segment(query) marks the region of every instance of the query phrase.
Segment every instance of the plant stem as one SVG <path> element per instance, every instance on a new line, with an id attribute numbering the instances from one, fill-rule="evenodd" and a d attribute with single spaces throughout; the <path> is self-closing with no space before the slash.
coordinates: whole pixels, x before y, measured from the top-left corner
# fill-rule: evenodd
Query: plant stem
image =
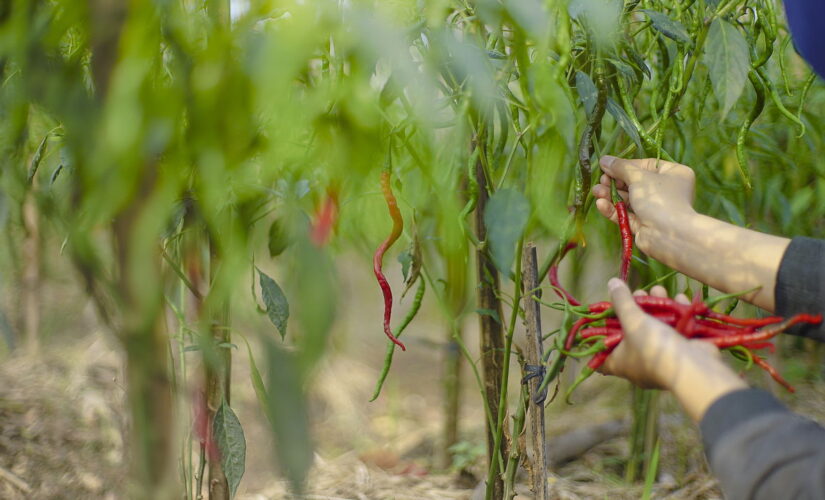
<path id="1" fill-rule="evenodd" d="M 482 310 L 496 312 L 496 318 L 489 314 L 479 314 L 481 354 L 485 396 L 490 415 L 500 415 L 499 401 L 502 389 L 501 385 L 504 362 L 504 336 L 500 320 L 502 316 L 500 300 L 498 296 L 499 288 L 498 272 L 485 247 L 476 248 L 476 259 L 478 280 L 477 293 L 477 307 Z M 476 236 L 479 241 L 486 241 L 487 232 L 484 220 L 484 213 L 489 197 L 489 181 L 480 158 L 476 163 L 475 175 L 479 186 L 477 205 L 475 210 Z M 499 462 L 503 463 L 506 454 L 501 443 L 495 444 L 496 429 L 489 420 L 487 426 L 488 450 L 488 465 L 492 472 Z M 503 496 L 503 481 L 493 473 L 489 477 L 487 488 L 488 499 L 491 493 L 499 500 Z"/>
<path id="2" fill-rule="evenodd" d="M 496 454 L 507 455 L 502 449 L 502 442 L 504 431 L 505 416 L 507 412 L 507 390 L 509 378 L 510 357 L 512 348 L 512 341 L 518 315 L 521 295 L 521 257 L 523 246 L 523 238 L 519 240 L 516 255 L 516 266 L 514 284 L 514 301 L 509 324 L 505 338 L 504 353 L 496 427 L 493 449 Z M 497 462 L 493 461 L 490 465 L 487 478 L 486 500 L 491 500 L 493 492 L 493 481 L 497 473 Z"/>

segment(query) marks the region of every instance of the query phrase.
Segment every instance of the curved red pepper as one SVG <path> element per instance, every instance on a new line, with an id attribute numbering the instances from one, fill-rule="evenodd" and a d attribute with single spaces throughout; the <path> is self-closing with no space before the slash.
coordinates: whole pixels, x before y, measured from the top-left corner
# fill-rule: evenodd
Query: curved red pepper
<path id="1" fill-rule="evenodd" d="M 626 202 L 619 195 L 615 184 L 615 180 L 611 180 L 611 194 L 616 213 L 621 236 L 622 248 L 620 274 L 620 278 L 626 282 L 628 277 L 630 264 L 632 259 L 633 249 L 633 239 Z"/>
<path id="2" fill-rule="evenodd" d="M 392 231 L 385 241 L 378 247 L 374 254 L 373 261 L 374 273 L 377 280 L 382 291 L 384 299 L 384 318 L 383 325 L 386 336 L 395 344 L 399 346 L 402 350 L 406 350 L 406 346 L 393 335 L 390 325 L 393 298 L 390 286 L 382 271 L 383 260 L 383 256 L 386 251 L 399 237 L 403 228 L 403 221 L 390 182 L 390 171 L 386 170 L 381 173 L 380 183 L 388 208 L 389 214 L 393 222 Z"/>

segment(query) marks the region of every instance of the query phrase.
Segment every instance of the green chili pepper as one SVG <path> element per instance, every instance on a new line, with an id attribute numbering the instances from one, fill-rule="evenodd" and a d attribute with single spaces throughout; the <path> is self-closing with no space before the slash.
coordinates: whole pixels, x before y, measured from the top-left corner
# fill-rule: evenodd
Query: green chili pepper
<path id="1" fill-rule="evenodd" d="M 811 73 L 806 80 L 802 88 L 797 113 L 797 118 L 800 123 L 804 105 L 811 87 L 816 79 L 816 73 L 812 72 Z"/>
<path id="2" fill-rule="evenodd" d="M 781 99 L 772 83 L 765 72 L 764 67 L 756 68 L 757 72 L 762 79 L 770 97 L 773 102 L 784 116 L 796 124 L 799 130 L 797 137 L 801 137 L 805 134 L 806 128 L 803 122 L 786 108 L 782 102 Z"/>
<path id="3" fill-rule="evenodd" d="M 785 55 L 788 45 L 791 41 L 791 36 L 787 35 L 783 40 L 780 47 L 779 58 L 779 65 L 785 88 L 786 94 L 792 96 L 792 91 L 790 85 L 790 81 L 787 70 L 785 62 Z"/>
<path id="4" fill-rule="evenodd" d="M 593 142 L 594 136 L 597 136 L 606 109 L 607 97 L 607 91 L 602 60 L 598 57 L 594 63 L 595 76 L 594 80 L 597 90 L 597 98 L 590 116 L 580 139 L 578 150 L 579 168 L 576 172 L 575 189 L 576 226 L 580 230 L 585 213 L 585 203 L 591 188 L 592 172 L 591 156 L 594 149 Z"/>
<path id="5" fill-rule="evenodd" d="M 746 154 L 745 141 L 750 128 L 753 123 L 763 111 L 765 102 L 765 86 L 755 70 L 750 70 L 748 76 L 756 95 L 755 103 L 750 113 L 741 126 L 737 135 L 736 150 L 739 167 L 747 190 L 752 190 L 751 176 Z"/>

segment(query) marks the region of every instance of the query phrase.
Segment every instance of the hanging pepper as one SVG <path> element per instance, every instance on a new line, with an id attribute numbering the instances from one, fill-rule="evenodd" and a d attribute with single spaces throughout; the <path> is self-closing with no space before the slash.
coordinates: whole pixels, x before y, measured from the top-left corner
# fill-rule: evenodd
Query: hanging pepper
<path id="1" fill-rule="evenodd" d="M 621 279 L 626 282 L 628 277 L 633 251 L 633 240 L 626 203 L 621 197 L 618 192 L 615 184 L 615 180 L 611 180 L 611 196 L 616 212 L 621 236 L 622 248 L 620 275 Z"/>
<path id="2" fill-rule="evenodd" d="M 386 336 L 403 350 L 407 350 L 405 345 L 394 336 L 390 326 L 393 299 L 391 288 L 382 270 L 384 252 L 399 238 L 403 228 L 403 220 L 391 187 L 391 175 L 390 160 L 381 174 L 380 182 L 383 194 L 387 204 L 389 214 L 393 222 L 392 231 L 385 241 L 378 247 L 374 254 L 373 261 L 374 273 L 384 296 L 384 315 L 383 326 Z"/>

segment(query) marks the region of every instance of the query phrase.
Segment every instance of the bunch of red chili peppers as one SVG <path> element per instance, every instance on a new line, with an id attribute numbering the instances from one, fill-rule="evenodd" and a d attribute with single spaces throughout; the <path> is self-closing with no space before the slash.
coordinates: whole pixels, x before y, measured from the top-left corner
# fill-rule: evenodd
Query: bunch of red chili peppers
<path id="1" fill-rule="evenodd" d="M 764 359 L 754 352 L 767 349 L 773 352 L 775 348 L 770 339 L 794 325 L 801 323 L 819 324 L 822 320 L 822 315 L 798 314 L 789 318 L 775 316 L 753 319 L 736 318 L 713 310 L 713 305 L 728 296 L 715 298 L 706 303 L 701 301 L 697 295 L 691 304 L 684 304 L 673 299 L 664 297 L 642 296 L 635 297 L 636 302 L 646 313 L 671 326 L 684 337 L 708 342 L 747 362 L 748 369 L 753 364 L 760 366 L 776 381 L 789 391 L 794 392 L 793 387 Z M 610 302 L 598 302 L 584 306 L 559 284 L 558 265 L 568 251 L 576 247 L 576 243 L 567 243 L 561 250 L 547 274 L 555 291 L 565 302 L 565 310 L 579 316 L 568 331 L 558 339 L 557 346 L 560 354 L 545 376 L 539 392 L 543 391 L 549 382 L 559 374 L 567 357 L 583 357 L 592 356 L 579 376 L 567 392 L 568 397 L 577 386 L 601 367 L 623 338 L 623 330 Z M 626 204 L 618 194 L 615 183 L 610 187 L 620 229 L 622 245 L 620 277 L 626 281 L 632 256 L 633 243 Z"/>

